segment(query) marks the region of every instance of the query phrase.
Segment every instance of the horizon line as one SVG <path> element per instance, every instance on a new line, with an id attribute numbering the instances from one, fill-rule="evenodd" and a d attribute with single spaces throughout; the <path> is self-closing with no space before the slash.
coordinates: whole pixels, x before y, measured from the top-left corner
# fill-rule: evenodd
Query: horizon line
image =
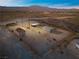
<path id="1" fill-rule="evenodd" d="M 49 6 L 37 5 L 22 5 L 10 6 L 0 5 L 2 7 L 30 7 L 34 6 L 45 7 L 50 8 L 63 9 L 79 9 L 79 6 Z"/>

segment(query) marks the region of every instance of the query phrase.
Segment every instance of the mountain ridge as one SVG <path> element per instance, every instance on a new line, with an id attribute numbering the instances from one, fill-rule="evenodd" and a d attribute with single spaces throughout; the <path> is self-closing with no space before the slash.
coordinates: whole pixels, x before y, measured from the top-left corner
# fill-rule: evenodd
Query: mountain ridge
<path id="1" fill-rule="evenodd" d="M 41 12 L 48 11 L 46 12 L 58 11 L 59 11 L 72 10 L 72 11 L 75 10 L 79 10 L 79 9 L 62 9 L 52 8 L 41 6 L 34 6 L 24 7 L 26 6 L 22 7 L 12 7 L 4 6 L 0 6 L 0 11 L 6 10 L 7 11 L 11 10 L 9 11 L 13 10 L 12 11 L 16 10 L 17 11 L 28 11 L 37 12 Z"/>

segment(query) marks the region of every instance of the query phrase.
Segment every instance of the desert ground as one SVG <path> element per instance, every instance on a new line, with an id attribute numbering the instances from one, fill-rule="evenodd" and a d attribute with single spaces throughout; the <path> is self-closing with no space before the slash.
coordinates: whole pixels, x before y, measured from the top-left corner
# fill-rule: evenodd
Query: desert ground
<path id="1" fill-rule="evenodd" d="M 40 11 L 37 7 L 36 12 L 35 9 L 31 8 L 32 9 L 24 8 L 13 8 L 13 10 L 10 6 L 9 8 L 5 7 L 0 7 L 0 58 L 5 59 L 79 59 L 79 46 L 78 48 L 79 44 L 79 19 L 78 14 L 79 16 L 79 10 L 74 9 L 68 10 L 59 10 L 55 9 L 54 11 L 54 9 L 49 11 L 49 9 L 45 10 L 41 9 Z"/>

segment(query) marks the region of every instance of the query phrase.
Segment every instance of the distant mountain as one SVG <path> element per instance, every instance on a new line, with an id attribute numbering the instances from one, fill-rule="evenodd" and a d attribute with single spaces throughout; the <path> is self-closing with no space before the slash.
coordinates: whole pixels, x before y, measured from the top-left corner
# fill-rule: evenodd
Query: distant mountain
<path id="1" fill-rule="evenodd" d="M 51 8 L 40 6 L 31 6 L 30 5 L 29 10 L 36 11 L 44 12 L 45 11 L 53 11 L 54 9 L 55 8 Z"/>
<path id="2" fill-rule="evenodd" d="M 58 11 L 68 11 L 71 10 L 69 11 L 78 10 L 76 9 L 59 9 L 46 7 L 40 6 L 36 6 L 24 7 L 12 7 L 0 6 L 0 11 L 6 11 L 4 10 L 9 11 L 28 11 L 37 12 L 41 12 L 48 11 L 46 12 Z"/>
<path id="3" fill-rule="evenodd" d="M 6 11 L 4 10 L 9 11 L 27 11 L 28 7 L 12 7 L 0 6 L 0 10 L 2 11 Z"/>
<path id="4" fill-rule="evenodd" d="M 17 11 L 27 11 L 38 12 L 51 11 L 54 9 L 46 7 L 36 6 L 24 7 L 10 7 L 0 6 L 0 10 L 12 11 L 16 10 Z"/>

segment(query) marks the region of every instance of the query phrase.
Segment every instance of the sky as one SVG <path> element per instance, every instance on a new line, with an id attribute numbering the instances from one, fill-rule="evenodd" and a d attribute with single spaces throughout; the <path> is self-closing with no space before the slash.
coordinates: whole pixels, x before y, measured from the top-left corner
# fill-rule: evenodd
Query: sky
<path id="1" fill-rule="evenodd" d="M 49 7 L 54 8 L 78 8 L 79 10 L 79 0 L 0 0 L 0 6 L 22 6 L 20 7 L 24 6 L 28 6 L 37 5 Z"/>

